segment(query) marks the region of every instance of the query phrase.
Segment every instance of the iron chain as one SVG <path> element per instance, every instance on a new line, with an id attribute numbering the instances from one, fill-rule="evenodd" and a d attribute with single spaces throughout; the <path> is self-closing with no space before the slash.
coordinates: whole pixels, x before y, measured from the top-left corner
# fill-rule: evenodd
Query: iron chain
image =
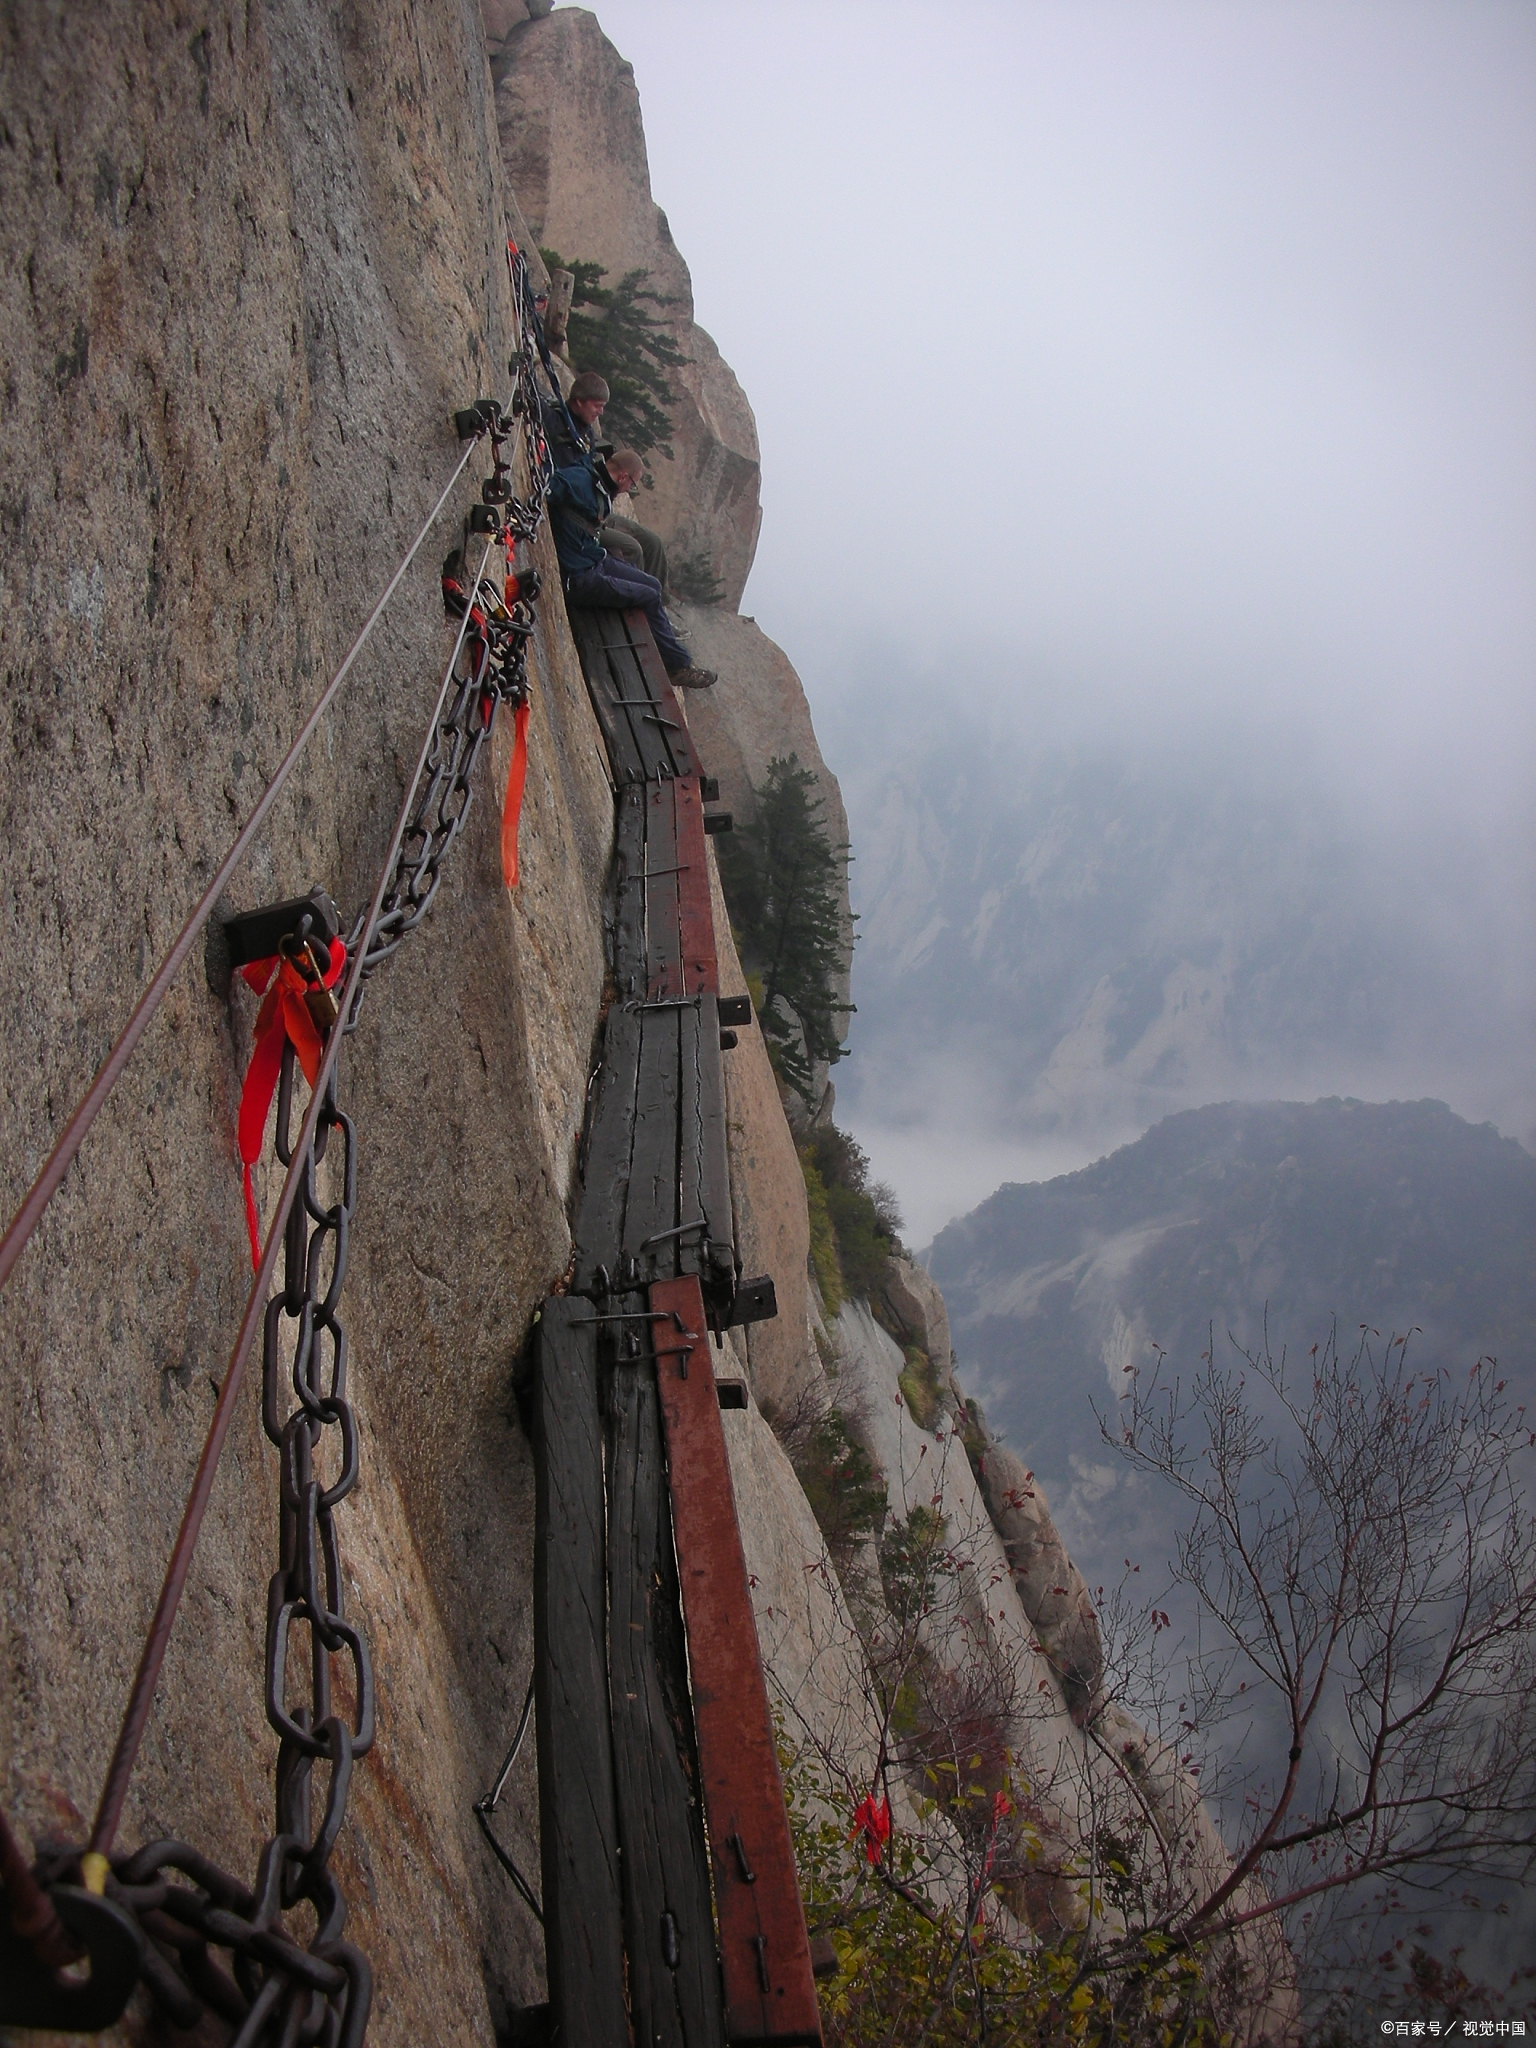
<path id="1" fill-rule="evenodd" d="M 267 1720 L 278 1737 L 275 1829 L 261 1850 L 254 1888 L 247 1888 L 187 1843 L 167 1839 L 112 1858 L 106 1894 L 134 1914 L 142 1934 L 141 1978 L 173 2023 L 191 2029 L 210 2010 L 232 2026 L 232 2048 L 361 2048 L 373 1993 L 369 1962 L 342 1934 L 347 1908 L 329 1863 L 342 1825 L 353 1764 L 374 1741 L 375 1696 L 367 1643 L 346 1616 L 335 1512 L 358 1483 L 358 1430 L 347 1388 L 347 1342 L 338 1311 L 356 1196 L 356 1140 L 353 1122 L 339 1107 L 332 1073 L 286 1230 L 283 1282 L 265 1308 L 261 1421 L 280 1458 L 279 1563 L 269 1585 L 264 1692 Z M 364 981 L 421 924 L 470 809 L 473 772 L 499 702 L 523 705 L 537 576 L 524 572 L 503 596 L 478 575 L 467 589 L 444 575 L 450 616 L 468 620 L 411 817 L 376 918 L 359 917 L 349 938 L 348 958 L 367 948 L 344 1030 L 355 1030 Z M 485 491 L 492 537 L 506 544 L 509 572 L 516 543 L 534 538 L 553 469 L 540 424 L 538 372 L 558 391 L 521 253 L 508 247 L 517 333 L 510 412 L 484 405 L 496 470 Z M 294 1048 L 283 1049 L 275 1147 L 283 1165 L 291 1164 Z M 514 432 L 511 419 L 521 419 L 529 488 L 521 500 L 506 489 L 502 448 Z M 44 1884 L 79 1881 L 80 1849 L 58 1845 L 42 1850 L 36 1870 Z M 311 1909 L 316 1926 L 306 1945 L 295 1938 L 283 1916 L 301 1905 Z M 319 1181 L 329 1151 L 333 1200 L 323 1199 Z M 304 1679 L 293 1640 L 307 1630 Z M 316 1765 L 326 1772 L 323 1803 L 316 1798 Z M 213 1948 L 229 1952 L 228 1972 L 211 1958 Z"/>

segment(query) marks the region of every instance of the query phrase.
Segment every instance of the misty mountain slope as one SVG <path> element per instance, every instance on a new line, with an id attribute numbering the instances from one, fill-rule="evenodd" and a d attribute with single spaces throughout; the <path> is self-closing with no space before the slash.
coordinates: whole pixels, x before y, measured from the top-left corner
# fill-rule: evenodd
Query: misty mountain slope
<path id="1" fill-rule="evenodd" d="M 1312 1103 L 1222 1104 L 1170 1116 L 1139 1140 L 1084 1170 L 1046 1183 L 1005 1187 L 936 1238 L 928 1264 L 948 1303 L 963 1382 L 984 1401 L 990 1421 L 1041 1476 L 1065 1538 L 1086 1571 L 1104 1574 L 1149 1545 L 1167 1545 L 1166 1511 L 1132 1487 L 1101 1441 L 1092 1408 L 1107 1411 L 1125 1388 L 1125 1367 L 1151 1365 L 1153 1344 L 1166 1351 L 1171 1369 L 1191 1366 L 1206 1347 L 1208 1327 L 1253 1346 L 1262 1340 L 1266 1307 L 1272 1348 L 1304 1353 L 1337 1315 L 1346 1351 L 1366 1321 L 1383 1337 L 1418 1327 L 1411 1357 L 1466 1368 L 1483 1352 L 1497 1356 L 1517 1386 L 1536 1387 L 1536 1160 L 1489 1125 L 1472 1126 L 1437 1102 L 1371 1104 L 1333 1099 Z"/>
<path id="2" fill-rule="evenodd" d="M 880 1160 L 880 1131 L 916 1127 L 1080 1137 L 1079 1158 L 1123 1141 L 1170 1112 L 1224 1097 L 1437 1094 L 1522 1132 L 1532 1109 L 1517 910 L 1470 854 L 1408 817 L 1390 835 L 1366 826 L 1295 764 L 1233 749 L 1228 757 L 1138 753 L 1108 741 L 1028 744 L 987 735 L 963 720 L 899 758 L 888 732 L 844 778 L 857 857 L 852 874 L 859 923 L 851 1062 L 837 1074 L 844 1111 Z"/>

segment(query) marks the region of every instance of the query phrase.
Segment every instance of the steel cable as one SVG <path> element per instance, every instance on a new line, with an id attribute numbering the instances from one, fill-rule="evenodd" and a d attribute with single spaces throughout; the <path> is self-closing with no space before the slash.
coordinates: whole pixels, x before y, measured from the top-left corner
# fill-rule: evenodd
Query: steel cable
<path id="1" fill-rule="evenodd" d="M 255 1336 L 261 1324 L 288 1218 L 305 1173 L 345 1034 L 331 1030 L 241 1322 L 156 1606 L 101 1796 L 90 1842 L 90 1852 L 106 1856 L 113 1842 L 199 1532 Z M 349 958 L 339 1009 L 347 1017 L 360 990 L 370 940 L 399 855 L 470 622 L 466 609 L 363 927 L 363 942 Z M 488 540 L 477 577 L 483 573 L 493 544 Z"/>
<path id="2" fill-rule="evenodd" d="M 211 913 L 324 714 L 336 696 L 389 601 L 432 528 L 469 461 L 477 442 L 471 439 L 437 501 L 312 710 L 136 1006 L 0 1240 L 0 1290 L 4 1285 L 101 1109 Z"/>

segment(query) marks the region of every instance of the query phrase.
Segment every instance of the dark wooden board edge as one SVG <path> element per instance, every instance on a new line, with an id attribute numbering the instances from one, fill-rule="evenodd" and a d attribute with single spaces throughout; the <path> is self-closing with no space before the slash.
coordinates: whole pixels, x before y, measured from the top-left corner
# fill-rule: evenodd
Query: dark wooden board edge
<path id="1" fill-rule="evenodd" d="M 714 2048 L 724 2040 L 724 2012 L 686 1672 L 686 1658 L 667 1496 L 655 1372 L 650 1343 L 622 1341 L 608 1388 L 609 1678 L 630 2007 L 635 2041 L 651 2048 Z"/>
<path id="2" fill-rule="evenodd" d="M 592 1313 L 587 1302 L 553 1297 L 542 1308 L 536 1347 L 534 1429 L 536 1483 L 534 1617 L 541 1858 L 547 1977 L 560 2040 L 627 2048 L 622 1918 L 611 1740 L 607 1708 L 604 1471 L 594 1332 L 576 1327 Z"/>
<path id="3" fill-rule="evenodd" d="M 705 1218 L 713 1254 L 701 1274 L 709 1309 L 718 1316 L 727 1313 L 740 1268 L 734 1245 L 734 1220 L 729 1171 L 729 1153 L 724 1078 L 724 1053 L 720 1045 L 717 996 L 709 995 L 700 999 L 697 1056 L 698 1123 L 700 1212 Z"/>

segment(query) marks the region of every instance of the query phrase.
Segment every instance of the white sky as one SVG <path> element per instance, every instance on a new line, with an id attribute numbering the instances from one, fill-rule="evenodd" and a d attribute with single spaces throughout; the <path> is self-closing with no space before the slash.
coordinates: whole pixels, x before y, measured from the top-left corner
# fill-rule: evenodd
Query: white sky
<path id="1" fill-rule="evenodd" d="M 1506 801 L 1530 781 L 1530 687 L 1536 663 L 1536 8 L 1528 4 L 1102 0 L 729 6 L 687 0 L 606 0 L 598 18 L 637 72 L 656 194 L 693 273 L 698 311 L 752 399 L 762 438 L 766 521 L 745 604 L 798 662 L 818 710 L 831 707 L 876 650 L 935 687 L 1001 695 L 1030 717 L 1310 721 L 1328 746 L 1366 750 L 1382 778 L 1428 760 Z"/>

